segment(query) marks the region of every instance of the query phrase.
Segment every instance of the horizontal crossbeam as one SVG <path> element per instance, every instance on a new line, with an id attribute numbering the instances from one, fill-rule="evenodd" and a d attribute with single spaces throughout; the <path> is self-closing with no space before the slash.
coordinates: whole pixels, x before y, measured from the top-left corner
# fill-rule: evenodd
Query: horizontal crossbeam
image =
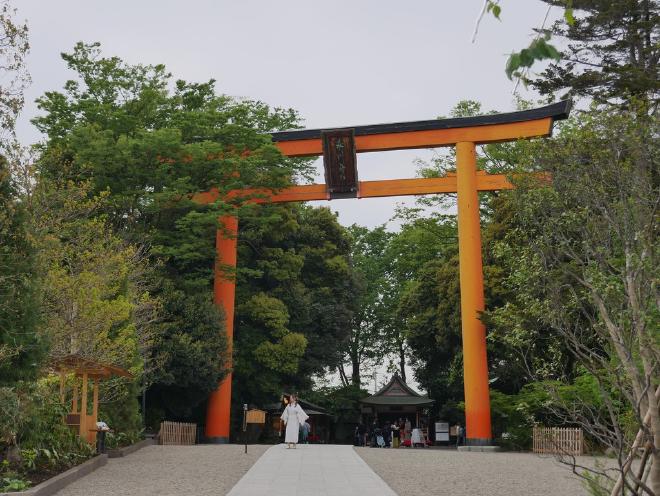
<path id="1" fill-rule="evenodd" d="M 447 177 L 385 180 L 373 181 L 359 181 L 359 187 L 358 198 L 401 196 L 449 193 L 457 193 L 457 179 L 455 175 L 448 175 Z M 309 185 L 298 185 L 289 187 L 274 193 L 266 189 L 256 189 L 234 190 L 225 195 L 227 199 L 244 199 L 249 202 L 256 203 L 280 203 L 304 201 L 325 200 L 330 200 L 325 184 L 313 184 Z M 489 191 L 509 189 L 513 189 L 513 185 L 504 174 L 477 174 L 477 189 L 481 191 Z M 213 203 L 218 199 L 219 193 L 216 188 L 207 192 L 201 193 L 194 196 L 194 201 L 204 204 Z"/>
<path id="2" fill-rule="evenodd" d="M 351 130 L 355 136 L 356 153 L 391 150 L 429 148 L 454 145 L 459 142 L 469 142 L 480 144 L 509 141 L 526 138 L 550 136 L 554 121 L 567 118 L 570 108 L 570 104 L 567 100 L 545 107 L 523 111 L 463 118 L 443 119 L 362 126 L 341 129 Z M 318 156 L 323 154 L 321 135 L 324 131 L 320 129 L 305 129 L 271 133 L 273 141 L 285 156 Z"/>

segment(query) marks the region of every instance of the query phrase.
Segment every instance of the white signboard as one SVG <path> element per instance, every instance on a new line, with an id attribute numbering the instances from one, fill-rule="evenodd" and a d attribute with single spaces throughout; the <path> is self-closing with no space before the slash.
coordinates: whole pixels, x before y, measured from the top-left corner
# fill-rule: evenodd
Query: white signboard
<path id="1" fill-rule="evenodd" d="M 435 425 L 435 432 L 438 433 L 444 432 L 448 433 L 449 431 L 449 423 L 445 422 L 436 422 Z"/>
<path id="2" fill-rule="evenodd" d="M 448 432 L 436 432 L 436 441 L 440 442 L 444 441 L 448 441 L 450 440 Z"/>

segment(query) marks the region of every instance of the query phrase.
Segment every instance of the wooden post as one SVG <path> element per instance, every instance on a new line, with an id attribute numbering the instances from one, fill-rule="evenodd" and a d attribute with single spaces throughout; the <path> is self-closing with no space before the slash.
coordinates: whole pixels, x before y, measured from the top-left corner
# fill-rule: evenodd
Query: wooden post
<path id="1" fill-rule="evenodd" d="M 93 408 L 92 415 L 95 425 L 98 420 L 98 412 L 99 390 L 99 378 L 94 378 L 93 401 Z M 93 426 L 96 427 L 96 425 Z"/>
<path id="2" fill-rule="evenodd" d="M 456 148 L 458 207 L 459 260 L 464 375 L 466 430 L 466 445 L 487 445 L 492 443 L 485 325 L 479 320 L 479 312 L 484 311 L 484 298 L 479 205 L 477 189 L 476 156 L 475 144 L 471 142 L 458 142 Z"/>
<path id="3" fill-rule="evenodd" d="M 60 370 L 59 377 L 60 375 L 60 400 L 63 405 L 64 405 L 65 401 L 65 374 L 64 370 Z"/>
<path id="4" fill-rule="evenodd" d="M 224 216 L 220 220 L 224 226 L 224 230 L 218 229 L 216 236 L 216 243 L 217 257 L 214 284 L 214 303 L 224 310 L 226 331 L 228 347 L 228 366 L 231 368 L 234 318 L 235 286 L 235 277 L 233 273 L 227 274 L 228 270 L 236 268 L 237 255 L 238 219 L 234 216 Z M 228 443 L 230 430 L 231 390 L 232 375 L 230 371 L 219 386 L 217 390 L 212 393 L 208 401 L 205 432 L 208 441 L 212 443 Z"/>
<path id="5" fill-rule="evenodd" d="M 247 413 L 248 405 L 244 403 L 243 408 L 243 427 L 242 425 L 243 430 L 244 444 L 245 444 L 244 449 L 244 453 L 247 454 Z"/>
<path id="6" fill-rule="evenodd" d="M 73 384 L 73 388 L 72 409 L 72 413 L 77 415 L 78 411 L 78 387 L 75 374 L 74 373 Z"/>
<path id="7" fill-rule="evenodd" d="M 81 402 L 80 419 L 79 434 L 82 439 L 87 439 L 86 425 L 87 415 L 87 399 L 88 387 L 88 373 L 83 371 L 82 380 L 82 389 Z"/>

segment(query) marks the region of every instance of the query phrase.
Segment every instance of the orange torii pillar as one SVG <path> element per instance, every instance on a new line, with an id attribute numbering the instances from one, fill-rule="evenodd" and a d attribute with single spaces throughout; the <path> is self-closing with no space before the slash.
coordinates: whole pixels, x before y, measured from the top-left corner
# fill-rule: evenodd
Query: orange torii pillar
<path id="1" fill-rule="evenodd" d="M 214 287 L 214 303 L 222 308 L 224 312 L 228 351 L 228 367 L 230 371 L 221 382 L 217 390 L 213 392 L 208 400 L 205 433 L 208 442 L 215 443 L 228 443 L 230 435 L 230 422 L 232 375 L 231 370 L 232 362 L 235 292 L 235 272 L 237 257 L 238 218 L 234 216 L 224 216 L 219 219 L 223 227 L 219 227 L 216 233 L 216 257 Z"/>
<path id="2" fill-rule="evenodd" d="M 471 142 L 458 142 L 456 147 L 459 253 L 459 265 L 464 373 L 464 388 L 466 431 L 469 445 L 488 445 L 492 443 L 488 371 L 485 327 L 479 318 L 479 313 L 484 310 L 484 293 L 481 245 L 480 223 L 475 144 Z"/>

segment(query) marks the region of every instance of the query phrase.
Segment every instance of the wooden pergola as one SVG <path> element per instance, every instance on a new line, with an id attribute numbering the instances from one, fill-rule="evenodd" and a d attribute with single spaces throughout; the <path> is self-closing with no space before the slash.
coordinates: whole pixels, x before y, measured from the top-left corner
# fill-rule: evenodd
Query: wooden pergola
<path id="1" fill-rule="evenodd" d="M 73 354 L 54 360 L 51 364 L 51 369 L 60 376 L 60 397 L 62 404 L 65 404 L 65 386 L 67 374 L 73 374 L 75 378 L 81 378 L 80 409 L 79 404 L 78 384 L 74 381 L 72 396 L 71 410 L 66 419 L 66 424 L 78 432 L 79 436 L 91 443 L 95 441 L 96 425 L 98 418 L 99 386 L 100 379 L 108 379 L 114 376 L 132 378 L 131 374 L 124 369 L 113 365 L 105 364 Z M 90 380 L 93 384 L 92 403 L 92 411 L 90 416 L 88 413 L 88 397 Z"/>

